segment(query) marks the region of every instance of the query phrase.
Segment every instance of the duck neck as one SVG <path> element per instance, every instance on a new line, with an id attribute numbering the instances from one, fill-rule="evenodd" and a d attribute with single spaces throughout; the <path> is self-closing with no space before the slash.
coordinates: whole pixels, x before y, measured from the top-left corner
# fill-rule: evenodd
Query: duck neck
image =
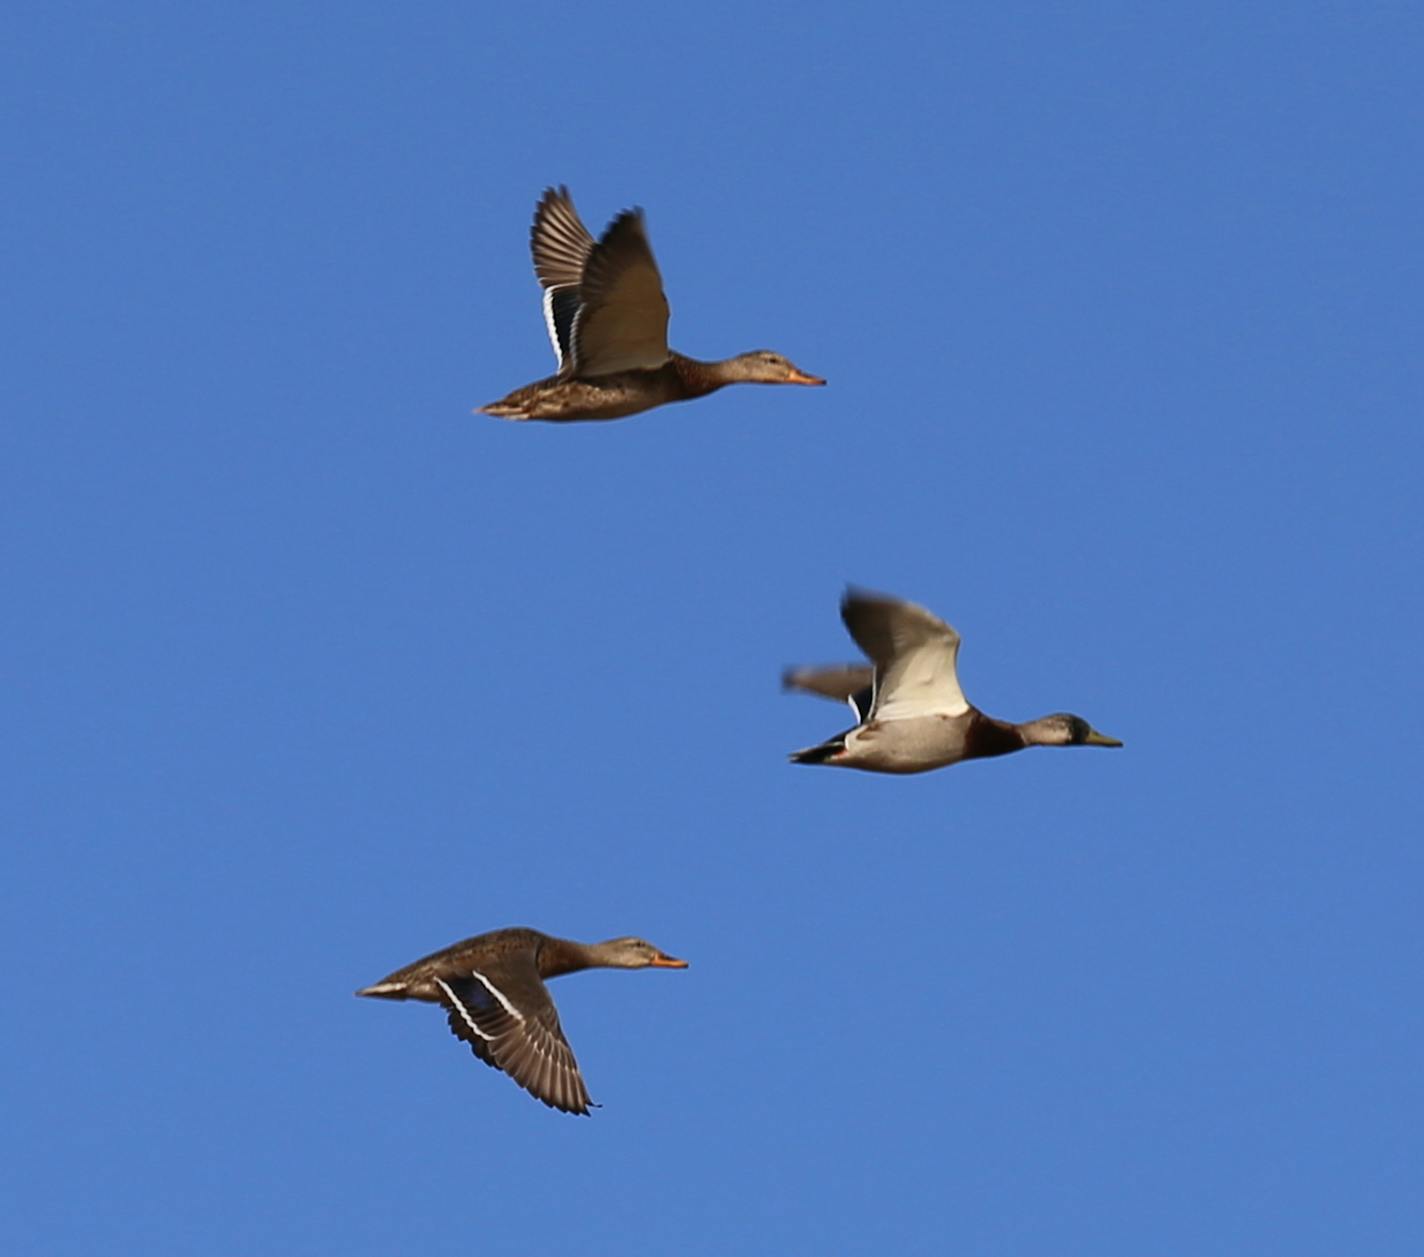
<path id="1" fill-rule="evenodd" d="M 589 944 L 548 936 L 540 946 L 537 962 L 538 969 L 542 977 L 548 978 L 596 967 L 602 967 L 605 962 L 598 957 L 599 944 Z"/>
<path id="2" fill-rule="evenodd" d="M 703 396 L 740 379 L 735 367 L 736 359 L 713 361 L 702 361 L 674 353 L 672 359 L 679 378 L 683 385 L 685 397 Z"/>
<path id="3" fill-rule="evenodd" d="M 978 711 L 965 739 L 965 758 L 994 757 L 1023 749 L 1028 744 L 1020 727 L 1008 722 L 989 717 Z"/>

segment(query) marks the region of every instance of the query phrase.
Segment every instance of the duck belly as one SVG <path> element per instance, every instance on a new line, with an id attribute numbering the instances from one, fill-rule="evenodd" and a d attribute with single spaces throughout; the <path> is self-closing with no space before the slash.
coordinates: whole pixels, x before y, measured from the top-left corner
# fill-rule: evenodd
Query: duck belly
<path id="1" fill-rule="evenodd" d="M 669 365 L 658 369 L 629 371 L 588 378 L 551 377 L 515 391 L 500 401 L 481 408 L 482 412 L 507 419 L 564 422 L 608 420 L 622 418 L 684 398 L 676 372 Z"/>
<path id="2" fill-rule="evenodd" d="M 844 757 L 837 757 L 837 762 L 869 771 L 904 774 L 928 771 L 957 763 L 965 757 L 965 731 L 961 722 L 934 716 L 873 723 L 855 730 L 847 737 Z"/>

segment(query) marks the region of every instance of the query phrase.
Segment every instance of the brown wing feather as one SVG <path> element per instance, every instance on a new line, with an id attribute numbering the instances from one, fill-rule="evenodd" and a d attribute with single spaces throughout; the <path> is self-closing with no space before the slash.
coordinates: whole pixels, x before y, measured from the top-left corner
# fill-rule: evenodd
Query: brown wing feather
<path id="1" fill-rule="evenodd" d="M 860 664 L 847 664 L 821 667 L 805 667 L 784 670 L 782 679 L 784 688 L 801 690 L 838 701 L 849 702 L 860 691 L 873 685 L 874 667 Z"/>
<path id="2" fill-rule="evenodd" d="M 468 976 L 453 976 L 440 980 L 441 1002 L 446 1007 L 452 1032 L 469 1044 L 478 1058 L 508 1074 L 517 1083 L 548 1106 L 575 1114 L 587 1114 L 592 1104 L 571 1049 L 564 1036 L 552 1001 L 529 961 L 530 974 L 473 972 Z"/>
<path id="3" fill-rule="evenodd" d="M 874 668 L 860 663 L 833 666 L 786 669 L 782 677 L 783 687 L 810 693 L 850 704 L 859 719 L 864 719 L 869 711 L 873 694 Z"/>
<path id="4" fill-rule="evenodd" d="M 596 244 L 579 217 L 566 187 L 547 188 L 537 206 L 531 228 L 531 250 L 535 272 L 541 287 L 577 286 L 581 283 L 585 265 Z"/>
<path id="5" fill-rule="evenodd" d="M 618 215 L 589 254 L 580 285 L 580 306 L 573 326 L 573 374 L 583 377 L 603 375 L 628 370 L 658 368 L 668 361 L 667 330 L 670 311 L 662 287 L 662 281 L 644 229 L 642 212 L 632 209 Z"/>

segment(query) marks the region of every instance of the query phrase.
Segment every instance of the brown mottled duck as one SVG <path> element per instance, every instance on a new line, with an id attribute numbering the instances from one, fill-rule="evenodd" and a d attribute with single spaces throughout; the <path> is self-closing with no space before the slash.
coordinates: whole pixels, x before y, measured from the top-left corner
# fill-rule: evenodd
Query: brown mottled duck
<path id="1" fill-rule="evenodd" d="M 593 1106 L 544 979 L 592 968 L 686 968 L 688 962 L 669 956 L 641 938 L 625 937 L 589 944 L 553 937 L 528 928 L 504 928 L 467 939 L 417 961 L 356 992 L 359 996 L 432 1002 L 445 1008 L 452 1033 L 469 1044 L 477 1058 L 505 1073 L 544 1104 L 567 1113 L 586 1115 Z"/>
<path id="2" fill-rule="evenodd" d="M 823 385 L 825 380 L 802 371 L 779 353 L 758 349 L 721 361 L 700 361 L 670 350 L 667 343 L 669 308 L 639 209 L 620 212 L 596 243 L 580 220 L 566 187 L 547 189 L 536 208 L 531 234 L 534 268 L 543 292 L 543 309 L 559 368 L 555 375 L 516 390 L 502 399 L 479 408 L 479 412 L 510 419 L 566 421 L 620 418 L 672 402 L 698 398 L 732 383 Z"/>

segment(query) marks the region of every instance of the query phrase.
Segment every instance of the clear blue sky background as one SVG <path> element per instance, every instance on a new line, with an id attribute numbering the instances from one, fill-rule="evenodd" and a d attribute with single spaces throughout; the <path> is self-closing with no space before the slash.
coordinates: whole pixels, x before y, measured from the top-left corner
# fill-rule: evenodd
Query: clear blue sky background
<path id="1" fill-rule="evenodd" d="M 753 5 L 39 5 L 11 11 L 4 49 L 5 421 L 1 430 L 4 830 L 6 1252 L 51 1254 L 626 1253 L 1415 1254 L 1424 1249 L 1420 815 L 1422 23 L 1414 5 Z M 514 426 L 469 411 L 552 369 L 525 242 L 536 195 L 562 180 L 595 232 L 621 207 L 645 205 L 682 350 L 705 358 L 768 345 L 830 380 L 827 390 L 743 389 L 605 426 Z M 855 657 L 835 611 L 846 580 L 921 600 L 958 625 L 969 697 L 1012 719 L 1068 708 L 1128 743 L 1123 752 L 1036 752 L 908 780 L 790 767 L 783 754 L 844 727 L 841 709 L 777 692 L 783 664 Z M 553 1114 L 472 1058 L 433 1008 L 356 1001 L 352 989 L 460 936 L 515 923 L 584 939 L 636 932 L 693 962 L 687 973 L 581 974 L 552 988 L 600 1112 L 587 1121 Z"/>

